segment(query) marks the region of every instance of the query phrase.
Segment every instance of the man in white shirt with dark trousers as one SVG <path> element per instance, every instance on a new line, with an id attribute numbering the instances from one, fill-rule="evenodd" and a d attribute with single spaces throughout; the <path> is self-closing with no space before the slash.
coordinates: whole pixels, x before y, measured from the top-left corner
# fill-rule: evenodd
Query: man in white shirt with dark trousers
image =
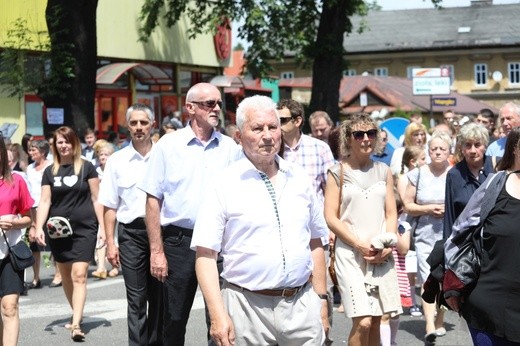
<path id="1" fill-rule="evenodd" d="M 104 217 L 107 247 L 107 257 L 110 263 L 117 268 L 121 266 L 125 283 L 128 304 L 127 315 L 129 345 L 163 345 L 162 329 L 163 325 L 163 299 L 162 283 L 151 276 L 150 269 L 150 250 L 145 221 L 145 212 L 146 194 L 141 190 L 137 188 L 137 184 L 144 176 L 153 147 L 151 136 L 154 123 L 154 113 L 149 107 L 143 104 L 134 104 L 127 110 L 126 117 L 129 134 L 131 140 L 129 145 L 111 155 L 106 165 L 98 199 L 100 203 L 104 205 Z M 116 245 L 114 231 L 118 221 L 118 237 L 119 249 Z"/>
<path id="2" fill-rule="evenodd" d="M 146 177 L 138 186 L 147 193 L 146 212 L 147 231 L 150 240 L 151 266 L 152 275 L 160 281 L 164 282 L 164 304 L 165 309 L 163 331 L 164 345 L 184 345 L 186 327 L 197 288 L 197 280 L 195 272 L 195 254 L 190 248 L 193 227 L 203 199 L 209 189 L 212 177 L 235 160 L 239 152 L 238 146 L 232 139 L 214 130 L 220 115 L 222 103 L 220 91 L 214 86 L 208 83 L 198 83 L 190 88 L 186 96 L 186 108 L 190 120 L 184 128 L 165 135 L 157 143 L 147 168 Z"/>

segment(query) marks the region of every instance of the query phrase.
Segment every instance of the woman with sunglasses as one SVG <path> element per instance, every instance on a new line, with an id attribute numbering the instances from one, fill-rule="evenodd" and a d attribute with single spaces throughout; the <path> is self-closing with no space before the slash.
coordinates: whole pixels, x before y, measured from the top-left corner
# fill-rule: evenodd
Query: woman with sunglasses
<path id="1" fill-rule="evenodd" d="M 338 163 L 329 169 L 325 193 L 325 218 L 330 229 L 336 236 L 335 252 L 336 256 L 336 271 L 342 300 L 347 317 L 352 318 L 352 327 L 348 339 L 349 345 L 380 345 L 380 321 L 383 314 L 389 314 L 393 316 L 402 312 L 391 246 L 377 249 L 372 243 L 383 238 L 396 239 L 397 217 L 393 180 L 390 169 L 387 165 L 370 159 L 379 138 L 377 126 L 367 113 L 354 114 L 349 120 L 343 122 L 340 128 L 341 156 Z M 381 267 L 381 277 L 377 283 L 369 280 L 370 273 Z"/>
<path id="2" fill-rule="evenodd" d="M 445 210 L 445 196 L 446 176 L 451 167 L 448 161 L 451 145 L 451 137 L 447 132 L 437 131 L 432 134 L 429 144 L 430 163 L 414 169 L 407 174 L 408 184 L 405 191 L 404 200 L 405 210 L 409 216 L 415 217 L 415 224 L 414 241 L 417 259 L 417 275 L 420 282 L 424 284 L 430 272 L 430 267 L 426 260 L 437 241 L 443 238 L 443 221 Z M 422 303 L 426 324 L 426 331 L 425 340 L 426 344 L 434 344 L 436 337 L 445 335 L 446 331 L 444 327 L 444 311 L 440 309 L 436 310 L 436 305 L 427 303 L 423 298 Z M 421 294 L 425 289 L 421 288 Z"/>

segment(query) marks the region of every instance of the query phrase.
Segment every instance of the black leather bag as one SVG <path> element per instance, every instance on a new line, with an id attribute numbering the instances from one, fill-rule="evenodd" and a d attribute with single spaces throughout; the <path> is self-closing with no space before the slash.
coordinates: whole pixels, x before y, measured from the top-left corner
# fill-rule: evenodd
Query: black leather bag
<path id="1" fill-rule="evenodd" d="M 22 240 L 10 248 L 9 256 L 10 256 L 12 266 L 15 271 L 21 271 L 31 266 L 35 263 L 35 260 L 30 249 L 26 243 Z"/>
<path id="2" fill-rule="evenodd" d="M 29 247 L 22 239 L 14 246 L 10 246 L 4 231 L 2 231 L 4 238 L 9 249 L 9 255 L 13 269 L 16 271 L 21 271 L 31 266 L 36 262 Z"/>
<path id="3" fill-rule="evenodd" d="M 467 297 L 476 284 L 480 274 L 481 266 L 482 243 L 481 234 L 482 229 L 478 228 L 473 230 L 461 244 L 458 250 L 452 258 L 448 261 L 446 271 L 443 280 L 443 289 L 445 298 L 454 297 L 460 297 L 462 301 Z"/>

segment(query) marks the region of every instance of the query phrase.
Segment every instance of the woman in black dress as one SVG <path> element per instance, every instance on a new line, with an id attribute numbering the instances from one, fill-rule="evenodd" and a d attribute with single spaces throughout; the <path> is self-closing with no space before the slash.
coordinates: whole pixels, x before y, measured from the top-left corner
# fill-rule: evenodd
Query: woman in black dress
<path id="1" fill-rule="evenodd" d="M 63 126 L 55 131 L 53 145 L 55 156 L 54 164 L 46 168 L 42 180 L 42 190 L 40 202 L 37 210 L 36 237 L 39 244 L 45 245 L 45 239 L 42 227 L 49 217 L 60 216 L 68 218 L 72 227 L 73 233 L 71 237 L 53 239 L 49 239 L 52 253 L 56 261 L 62 276 L 63 288 L 67 299 L 73 310 L 71 325 L 71 336 L 74 341 L 84 341 L 84 335 L 80 327 L 86 296 L 88 266 L 93 257 L 98 231 L 98 223 L 102 228 L 102 207 L 97 202 L 99 183 L 98 176 L 94 167 L 90 162 L 81 158 L 81 148 L 79 138 L 71 128 Z"/>
<path id="2" fill-rule="evenodd" d="M 448 297 L 447 301 L 451 308 L 461 312 L 468 324 L 474 344 L 480 346 L 503 345 L 520 345 L 520 268 L 517 255 L 520 249 L 520 175 L 520 128 L 516 127 L 508 134 L 504 155 L 497 167 L 497 174 L 488 178 L 473 195 L 453 227 L 453 232 L 445 246 L 446 261 L 450 259 L 456 249 L 452 239 L 475 226 L 483 225 L 482 242 L 481 271 L 476 286 L 462 304 L 459 297 Z"/>

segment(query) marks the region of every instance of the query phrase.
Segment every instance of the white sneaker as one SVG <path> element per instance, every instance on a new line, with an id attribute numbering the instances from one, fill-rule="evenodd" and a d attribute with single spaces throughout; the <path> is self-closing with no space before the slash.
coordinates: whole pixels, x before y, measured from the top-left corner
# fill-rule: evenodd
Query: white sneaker
<path id="1" fill-rule="evenodd" d="M 409 311 L 411 316 L 418 317 L 419 317 L 423 315 L 419 306 L 415 305 L 411 307 Z"/>

